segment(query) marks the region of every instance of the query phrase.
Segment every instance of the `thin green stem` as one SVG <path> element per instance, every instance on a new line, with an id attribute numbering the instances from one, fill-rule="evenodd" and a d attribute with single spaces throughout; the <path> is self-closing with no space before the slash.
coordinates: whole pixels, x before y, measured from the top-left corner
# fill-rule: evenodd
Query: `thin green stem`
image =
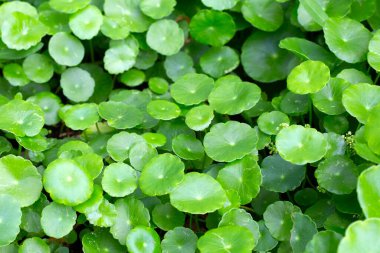
<path id="1" fill-rule="evenodd" d="M 244 209 L 251 212 L 255 212 L 254 211 L 252 208 L 245 206 L 240 206 L 240 208 Z"/>
<path id="2" fill-rule="evenodd" d="M 312 126 L 313 114 L 313 106 L 311 98 L 309 98 L 309 122 L 310 126 Z"/>
<path id="3" fill-rule="evenodd" d="M 18 150 L 18 154 L 17 152 L 18 156 L 21 156 L 22 152 L 22 147 L 19 143 Z"/>
<path id="4" fill-rule="evenodd" d="M 99 129 L 98 123 L 95 124 L 97 131 L 98 132 L 96 133 L 101 134 L 100 127 Z"/>

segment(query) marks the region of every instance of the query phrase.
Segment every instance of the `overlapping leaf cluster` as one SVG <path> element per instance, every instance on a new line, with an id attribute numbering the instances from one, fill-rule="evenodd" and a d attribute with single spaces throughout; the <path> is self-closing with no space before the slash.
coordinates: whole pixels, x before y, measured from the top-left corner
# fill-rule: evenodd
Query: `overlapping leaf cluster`
<path id="1" fill-rule="evenodd" d="M 372 0 L 47 0 L 5 1 L 0 3 L 0 181 L 0 252 L 14 253 L 77 252 L 93 253 L 114 252 L 216 253 L 223 252 L 243 253 L 247 252 L 341 253 L 378 252 L 380 227 L 380 87 L 380 0 Z"/>

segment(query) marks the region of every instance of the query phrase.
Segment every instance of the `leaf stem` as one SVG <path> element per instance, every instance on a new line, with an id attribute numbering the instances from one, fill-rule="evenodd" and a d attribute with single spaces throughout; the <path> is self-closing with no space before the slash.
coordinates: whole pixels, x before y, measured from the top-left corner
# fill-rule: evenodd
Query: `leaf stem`
<path id="1" fill-rule="evenodd" d="M 312 127 L 313 113 L 313 107 L 311 97 L 309 97 L 309 121 L 310 127 Z"/>
<path id="2" fill-rule="evenodd" d="M 98 123 L 95 123 L 95 124 L 97 131 L 98 134 L 101 134 L 100 127 L 99 129 Z"/>
<path id="3" fill-rule="evenodd" d="M 245 206 L 240 206 L 240 208 L 244 209 L 251 212 L 255 212 L 254 211 L 252 208 Z"/>
<path id="4" fill-rule="evenodd" d="M 18 148 L 18 150 L 17 155 L 20 156 L 21 156 L 22 152 L 22 147 L 19 143 Z"/>

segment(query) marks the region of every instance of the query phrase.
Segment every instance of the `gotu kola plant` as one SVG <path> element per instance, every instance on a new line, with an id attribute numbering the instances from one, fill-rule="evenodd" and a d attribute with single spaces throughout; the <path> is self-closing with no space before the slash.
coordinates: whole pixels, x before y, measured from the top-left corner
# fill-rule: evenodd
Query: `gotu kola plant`
<path id="1" fill-rule="evenodd" d="M 379 252 L 380 212 L 380 87 L 380 0 L 195 0 L 45 0 L 11 1 L 0 0 L 0 198 L 0 252 L 58 252 L 102 253 L 106 252 L 163 253 L 247 253 L 251 252 L 338 253 Z"/>

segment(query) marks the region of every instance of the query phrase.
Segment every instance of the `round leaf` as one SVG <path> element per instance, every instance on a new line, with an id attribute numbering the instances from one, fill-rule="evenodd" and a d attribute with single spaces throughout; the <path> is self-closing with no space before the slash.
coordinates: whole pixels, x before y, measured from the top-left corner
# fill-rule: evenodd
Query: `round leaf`
<path id="1" fill-rule="evenodd" d="M 88 5 L 88 6 L 72 15 L 70 18 L 69 24 L 70 28 L 76 36 L 82 40 L 87 40 L 91 39 L 98 34 L 103 21 L 103 17 L 101 11 L 97 7 L 92 5 Z"/>
<path id="2" fill-rule="evenodd" d="M 43 182 L 45 190 L 49 193 L 51 197 L 55 202 L 69 206 L 74 206 L 84 202 L 85 201 L 90 198 L 93 191 L 93 184 L 92 179 L 90 176 L 78 163 L 68 159 L 61 158 L 50 163 L 44 172 L 43 178 Z"/>
<path id="3" fill-rule="evenodd" d="M 5 246 L 13 242 L 20 231 L 21 218 L 22 214 L 20 206 L 17 200 L 10 195 L 4 194 L 0 194 L 0 203 L 2 203 L 0 206 L 0 247 Z"/>
<path id="4" fill-rule="evenodd" d="M 142 192 L 150 196 L 163 195 L 170 193 L 182 180 L 184 176 L 184 171 L 185 167 L 182 161 L 178 157 L 168 153 L 157 156 L 151 159 L 144 167 L 141 173 L 139 180 L 139 185 Z"/>
<path id="5" fill-rule="evenodd" d="M 228 162 L 236 160 L 241 158 L 253 151 L 256 147 L 258 136 L 256 131 L 248 125 L 244 123 L 240 123 L 235 121 L 229 121 L 226 123 L 221 123 L 215 124 L 205 136 L 204 141 L 204 145 L 206 154 L 213 159 L 217 161 L 224 162 Z"/>
<path id="6" fill-rule="evenodd" d="M 151 228 L 139 226 L 133 229 L 128 233 L 127 240 L 126 244 L 129 252 L 140 253 L 159 253 L 160 251 L 160 238 L 156 231 Z"/>
<path id="7" fill-rule="evenodd" d="M 352 85 L 343 91 L 342 102 L 344 106 L 348 113 L 355 117 L 358 121 L 362 123 L 366 123 L 371 111 L 373 107 L 380 103 L 380 87 L 378 86 L 365 83 L 357 83 L 359 84 Z"/>
<path id="8" fill-rule="evenodd" d="M 380 195 L 380 192 L 376 185 L 377 180 L 380 178 L 380 166 L 372 166 L 361 173 L 358 179 L 357 189 L 358 197 L 359 202 L 364 214 L 367 218 L 374 217 L 380 217 L 379 204 L 378 199 Z"/>
<path id="9" fill-rule="evenodd" d="M 318 182 L 319 186 L 324 188 L 329 191 L 335 194 L 348 194 L 352 192 L 356 188 L 356 184 L 358 175 L 357 169 L 354 163 L 348 158 L 344 156 L 333 156 L 319 163 L 317 170 L 315 172 L 315 176 Z"/>
<path id="10" fill-rule="evenodd" d="M 321 252 L 330 253 L 336 253 L 338 248 L 339 243 L 342 237 L 341 235 L 335 232 L 331 231 L 321 231 L 314 235 L 312 239 L 307 245 L 305 251 L 305 253 L 317 253 Z"/>
<path id="11" fill-rule="evenodd" d="M 339 244 L 337 253 L 343 253 L 366 252 L 376 252 L 380 246 L 380 244 L 377 238 L 380 231 L 380 219 L 376 218 L 372 218 L 362 221 L 357 221 L 350 224 L 346 230 L 345 235 Z"/>
<path id="12" fill-rule="evenodd" d="M 204 155 L 204 149 L 202 144 L 201 141 L 190 135 L 180 134 L 175 137 L 172 141 L 172 148 L 175 154 L 181 158 L 187 160 L 197 160 L 201 159 Z"/>
<path id="13" fill-rule="evenodd" d="M 154 223 L 161 229 L 165 231 L 168 231 L 177 227 L 181 227 L 184 225 L 185 221 L 185 215 L 170 205 L 170 203 L 165 203 L 167 204 L 157 205 L 155 206 L 152 212 L 152 218 Z"/>
<path id="14" fill-rule="evenodd" d="M 201 43 L 206 44 L 213 46 L 218 47 L 222 46 L 232 39 L 235 33 L 235 25 L 234 21 L 230 15 L 224 12 L 212 10 L 207 10 L 205 9 L 200 11 L 192 17 L 189 27 L 192 37 L 196 40 Z"/>
<path id="15" fill-rule="evenodd" d="M 63 112 L 63 119 L 66 125 L 70 128 L 74 130 L 83 130 L 90 127 L 99 121 L 98 108 L 97 104 L 92 103 L 89 103 L 85 104 L 81 104 L 72 106 Z"/>
<path id="16" fill-rule="evenodd" d="M 202 0 L 202 3 L 206 6 L 216 10 L 221 10 L 230 9 L 234 7 L 239 1 L 240 0 Z"/>
<path id="17" fill-rule="evenodd" d="M 142 12 L 146 15 L 154 19 L 160 19 L 169 15 L 170 15 L 174 8 L 176 4 L 176 0 L 142 0 L 140 3 L 140 7 Z"/>
<path id="18" fill-rule="evenodd" d="M 238 226 L 227 226 L 214 229 L 208 230 L 203 236 L 199 238 L 197 245 L 201 253 L 233 252 L 248 253 L 252 252 L 255 245 L 254 239 L 251 233 L 247 228 Z"/>
<path id="19" fill-rule="evenodd" d="M 133 168 L 126 164 L 122 163 L 113 163 L 108 166 L 104 169 L 102 181 L 102 186 L 105 192 L 107 192 L 110 196 L 115 197 L 123 197 L 132 193 L 137 187 L 137 176 L 136 172 Z"/>
<path id="20" fill-rule="evenodd" d="M 299 94 L 304 94 L 315 93 L 321 90 L 328 82 L 330 78 L 330 71 L 328 67 L 323 63 L 318 61 L 313 61 L 309 60 L 302 63 L 293 69 L 290 73 L 287 79 L 287 85 L 288 89 L 294 93 Z"/>
<path id="21" fill-rule="evenodd" d="M 281 157 L 285 160 L 294 164 L 301 165 L 308 163 L 312 163 L 317 161 L 321 159 L 326 154 L 327 150 L 327 141 L 324 135 L 315 129 L 311 128 L 306 128 L 302 126 L 298 125 L 293 125 L 288 127 L 281 130 L 276 137 L 276 147 Z"/>
<path id="22" fill-rule="evenodd" d="M 69 234 L 76 222 L 76 217 L 77 219 L 76 212 L 70 207 L 66 206 L 52 202 L 52 203 L 45 207 L 42 212 L 41 220 L 41 224 L 44 231 L 46 235 L 56 238 L 61 238 Z"/>
<path id="23" fill-rule="evenodd" d="M 0 194 L 8 194 L 17 200 L 20 206 L 23 207 L 30 206 L 39 199 L 42 189 L 42 185 L 41 176 L 38 172 L 37 169 L 30 161 L 18 156 L 11 155 L 7 155 L 0 158 L 0 174 L 2 175 L 0 178 Z"/>
<path id="24" fill-rule="evenodd" d="M 268 190 L 282 193 L 293 190 L 301 184 L 305 177 L 306 170 L 305 166 L 297 165 L 291 163 L 282 159 L 280 155 L 277 154 L 272 156 L 268 156 L 263 159 L 261 166 L 261 170 L 263 177 L 262 187 L 266 188 Z"/>
<path id="25" fill-rule="evenodd" d="M 233 49 L 227 46 L 221 47 L 214 47 L 210 48 L 207 52 L 202 55 L 200 59 L 200 65 L 203 71 L 207 74 L 215 78 L 218 78 L 236 69 L 240 62 L 237 52 Z M 219 64 L 214 64 L 217 62 Z"/>
<path id="26" fill-rule="evenodd" d="M 259 29 L 264 31 L 268 31 L 268 32 L 277 30 L 281 26 L 283 22 L 283 10 L 281 4 L 275 1 L 269 0 L 247 0 L 243 2 L 241 10 L 244 18 L 254 26 Z"/>
<path id="27" fill-rule="evenodd" d="M 81 42 L 77 38 L 70 34 L 65 32 L 60 32 L 53 35 L 50 39 L 48 48 L 50 56 L 55 60 L 58 64 L 68 66 L 74 66 L 79 64 L 83 60 L 84 56 L 84 48 Z"/>
<path id="28" fill-rule="evenodd" d="M 143 123 L 144 118 L 143 112 L 137 108 L 133 105 L 128 105 L 121 102 L 109 101 L 107 102 L 103 102 L 99 104 L 99 114 L 102 118 L 107 120 L 109 126 L 118 129 L 126 129 L 133 128 Z"/>
<path id="29" fill-rule="evenodd" d="M 207 128 L 211 123 L 214 117 L 213 109 L 210 106 L 206 105 L 200 105 L 192 108 L 187 112 L 185 121 L 187 126 L 193 130 L 196 131 L 201 131 Z"/>
<path id="30" fill-rule="evenodd" d="M 74 2 L 70 0 L 50 0 L 49 3 L 50 6 L 54 9 L 61 12 L 68 13 L 74 13 L 83 8 L 87 6 L 91 1 L 92 0 L 77 0 Z"/>
<path id="31" fill-rule="evenodd" d="M 130 148 L 136 143 L 141 142 L 145 142 L 144 138 L 141 137 L 141 136 L 134 133 L 123 132 L 119 132 L 111 137 L 108 141 L 107 144 L 107 151 L 111 157 L 113 159 L 118 162 L 121 162 L 127 159 L 128 159 L 129 155 Z"/>
<path id="32" fill-rule="evenodd" d="M 208 99 L 211 107 L 217 112 L 221 114 L 235 115 L 247 110 L 251 109 L 260 100 L 261 92 L 260 88 L 255 84 L 247 82 L 238 81 L 238 80 L 232 82 L 227 79 L 221 78 L 216 83 L 215 87 L 211 92 Z"/>
<path id="33" fill-rule="evenodd" d="M 165 100 L 152 100 L 147 106 L 147 111 L 149 115 L 156 119 L 166 120 L 170 120 L 179 117 L 179 116 L 181 112 L 180 108 L 175 103 Z"/>
<path id="34" fill-rule="evenodd" d="M 164 253 L 195 253 L 195 252 L 197 245 L 197 239 L 198 239 L 195 233 L 190 229 L 182 227 L 177 227 L 172 230 L 168 231 L 165 235 L 161 243 L 162 251 Z"/>
<path id="35" fill-rule="evenodd" d="M 349 63 L 355 63 L 360 62 L 365 60 L 366 54 L 368 50 L 368 45 L 371 38 L 371 34 L 362 24 L 357 21 L 347 18 L 329 18 L 326 22 L 323 28 L 326 43 L 331 51 L 340 59 Z"/>
<path id="36" fill-rule="evenodd" d="M 199 104 L 201 102 L 205 101 L 208 97 L 214 85 L 214 80 L 206 75 L 202 74 L 190 73 L 185 75 L 184 75 L 178 79 L 172 84 L 171 89 L 171 94 L 174 100 L 180 104 L 189 105 Z"/>
<path id="37" fill-rule="evenodd" d="M 369 43 L 369 51 L 367 56 L 368 62 L 372 68 L 379 72 L 380 70 L 380 32 L 379 30 L 375 32 L 372 38 Z"/>
<path id="38" fill-rule="evenodd" d="M 170 201 L 173 206 L 180 211 L 195 214 L 200 214 L 209 213 L 221 208 L 222 208 L 227 199 L 226 194 L 219 183 L 209 175 L 193 172 L 186 174 L 184 178 L 175 189 L 171 191 L 170 196 Z"/>
<path id="39" fill-rule="evenodd" d="M 178 25 L 174 20 L 168 20 L 164 19 L 166 20 L 161 20 L 154 23 L 150 26 L 146 36 L 147 44 L 153 49 L 159 53 L 163 55 L 173 55 L 179 52 L 184 44 L 184 34 L 182 29 Z"/>
<path id="40" fill-rule="evenodd" d="M 33 238 L 29 238 L 25 239 L 20 247 L 18 252 L 21 253 L 28 253 L 32 252 L 41 253 L 47 253 L 51 252 L 49 247 L 47 243 L 43 240 L 41 238 L 35 237 L 31 237 Z"/>
<path id="41" fill-rule="evenodd" d="M 72 67 L 74 68 L 69 68 L 64 71 L 61 76 L 60 84 L 62 88 L 64 95 L 69 99 L 75 102 L 82 102 L 86 101 L 93 95 L 95 84 L 95 82 L 91 75 L 85 70 L 78 67 Z"/>
<path id="42" fill-rule="evenodd" d="M 283 125 L 289 125 L 290 121 L 288 116 L 284 113 L 279 111 L 273 111 L 269 112 L 265 112 L 261 114 L 257 120 L 257 123 L 260 130 L 265 133 L 269 135 L 276 135 L 280 130 Z"/>
<path id="43" fill-rule="evenodd" d="M 54 67 L 51 60 L 48 56 L 41 54 L 33 54 L 29 56 L 24 59 L 23 64 L 23 69 L 27 77 L 34 82 L 39 83 L 44 83 L 50 80 L 52 77 L 54 73 Z"/>

